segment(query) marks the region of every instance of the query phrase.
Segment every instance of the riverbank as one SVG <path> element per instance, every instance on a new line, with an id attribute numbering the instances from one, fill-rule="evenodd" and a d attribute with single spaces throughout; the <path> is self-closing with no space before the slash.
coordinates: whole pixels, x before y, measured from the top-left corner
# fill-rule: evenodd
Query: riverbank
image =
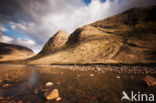
<path id="1" fill-rule="evenodd" d="M 80 103 L 101 103 L 105 102 L 110 103 L 121 103 L 121 97 L 123 96 L 122 91 L 124 91 L 129 94 L 132 91 L 136 92 L 140 91 L 142 93 L 151 93 L 156 94 L 156 87 L 147 87 L 144 81 L 144 77 L 148 75 L 156 77 L 156 66 L 127 66 L 95 65 L 89 66 L 71 65 L 15 65 L 8 65 L 2 64 L 0 66 L 1 76 L 3 81 L 0 85 L 1 89 L 0 90 L 0 102 L 5 103 L 9 102 L 14 103 L 29 103 L 54 103 L 58 101 L 52 100 L 49 101 L 44 98 L 44 93 L 52 89 L 58 89 L 61 99 L 61 100 L 57 102 L 66 103 L 71 103 L 75 102 Z M 45 84 L 48 82 L 52 82 L 54 85 L 50 87 L 46 87 Z M 6 78 L 10 77 L 10 79 Z M 128 103 L 128 101 L 125 102 Z"/>

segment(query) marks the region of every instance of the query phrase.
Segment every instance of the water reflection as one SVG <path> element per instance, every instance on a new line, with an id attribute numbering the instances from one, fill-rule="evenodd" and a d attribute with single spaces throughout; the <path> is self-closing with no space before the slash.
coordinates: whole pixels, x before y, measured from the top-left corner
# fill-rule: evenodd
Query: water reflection
<path id="1" fill-rule="evenodd" d="M 6 97 L 16 96 L 20 95 L 24 93 L 28 93 L 31 92 L 32 89 L 38 85 L 39 81 L 39 75 L 37 71 L 37 67 L 35 66 L 30 66 L 27 68 L 31 69 L 32 69 L 31 75 L 30 73 L 28 76 L 29 77 L 25 77 L 29 79 L 25 82 L 20 84 L 18 84 L 15 86 L 10 88 L 6 91 L 2 90 L 2 93 L 1 91 L 0 96 L 7 98 Z"/>

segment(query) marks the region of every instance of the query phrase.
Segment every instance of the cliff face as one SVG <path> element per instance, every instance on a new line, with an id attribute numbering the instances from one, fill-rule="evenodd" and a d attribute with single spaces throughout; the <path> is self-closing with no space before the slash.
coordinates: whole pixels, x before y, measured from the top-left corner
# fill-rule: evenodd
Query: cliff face
<path id="1" fill-rule="evenodd" d="M 23 46 L 15 45 L 10 44 L 0 43 L 0 61 L 3 61 L 16 60 L 29 58 L 33 56 L 34 56 L 34 52 L 30 49 L 27 48 Z"/>
<path id="2" fill-rule="evenodd" d="M 77 29 L 76 31 L 71 34 L 68 40 L 65 44 L 66 45 L 64 49 L 57 52 L 55 52 L 45 57 L 34 60 L 29 62 L 29 63 L 36 64 L 40 63 L 47 64 L 57 63 L 60 64 L 76 63 L 80 64 L 91 63 L 130 63 L 128 64 L 135 63 L 147 63 L 156 62 L 156 29 L 156 6 L 150 6 L 152 7 L 138 8 L 134 8 L 124 12 L 118 15 L 102 20 L 96 22 Z"/>

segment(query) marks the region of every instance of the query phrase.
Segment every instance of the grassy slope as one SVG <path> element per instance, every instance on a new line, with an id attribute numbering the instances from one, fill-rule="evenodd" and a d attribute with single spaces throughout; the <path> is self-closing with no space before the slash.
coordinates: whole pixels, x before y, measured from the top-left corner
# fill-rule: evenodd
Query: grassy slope
<path id="1" fill-rule="evenodd" d="M 29 58 L 33 56 L 34 56 L 34 55 L 33 51 L 25 47 L 21 46 L 8 44 L 2 43 L 0 43 L 0 60 L 1 62 L 4 61 L 16 60 Z"/>
<path id="2" fill-rule="evenodd" d="M 31 61 L 28 61 L 28 63 L 33 64 L 70 64 L 76 64 L 97 63 L 130 63 L 128 64 L 137 63 L 143 63 L 156 62 L 156 28 L 156 17 L 155 13 L 156 9 L 156 5 L 152 7 L 142 8 L 131 9 L 121 14 L 99 21 L 96 22 L 77 29 L 74 33 L 72 33 L 67 42 L 65 46 L 67 46 L 61 50 L 49 55 L 39 59 Z"/>
<path id="3" fill-rule="evenodd" d="M 29 60 L 33 60 L 44 57 L 45 56 L 56 52 L 63 48 L 68 39 L 69 36 L 65 31 L 61 30 L 59 31 L 52 37 L 47 41 L 43 48 L 38 54 L 31 58 L 29 58 Z"/>

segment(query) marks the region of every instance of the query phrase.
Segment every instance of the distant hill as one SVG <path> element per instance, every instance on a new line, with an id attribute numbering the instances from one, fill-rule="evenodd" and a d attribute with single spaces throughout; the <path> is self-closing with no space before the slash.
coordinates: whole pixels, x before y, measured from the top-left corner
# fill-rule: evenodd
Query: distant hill
<path id="1" fill-rule="evenodd" d="M 152 6 L 148 7 L 134 8 L 126 11 L 118 15 L 113 16 L 103 20 L 98 21 L 94 23 L 87 25 L 86 25 L 75 30 L 69 37 L 66 43 L 65 44 L 65 40 L 57 52 L 46 53 L 47 55 L 44 54 L 44 52 L 49 51 L 55 51 L 55 46 L 52 45 L 54 45 L 53 40 L 49 40 L 46 44 L 42 51 L 41 50 L 40 54 L 46 55 L 36 59 L 32 60 L 30 60 L 26 63 L 35 64 L 75 64 L 98 63 L 124 63 L 128 64 L 139 63 L 156 63 L 156 6 Z"/>
<path id="2" fill-rule="evenodd" d="M 23 46 L 9 44 L 1 43 L 0 41 L 0 61 L 5 61 L 16 60 L 29 58 L 33 56 L 34 56 L 34 52 L 31 50 Z"/>

